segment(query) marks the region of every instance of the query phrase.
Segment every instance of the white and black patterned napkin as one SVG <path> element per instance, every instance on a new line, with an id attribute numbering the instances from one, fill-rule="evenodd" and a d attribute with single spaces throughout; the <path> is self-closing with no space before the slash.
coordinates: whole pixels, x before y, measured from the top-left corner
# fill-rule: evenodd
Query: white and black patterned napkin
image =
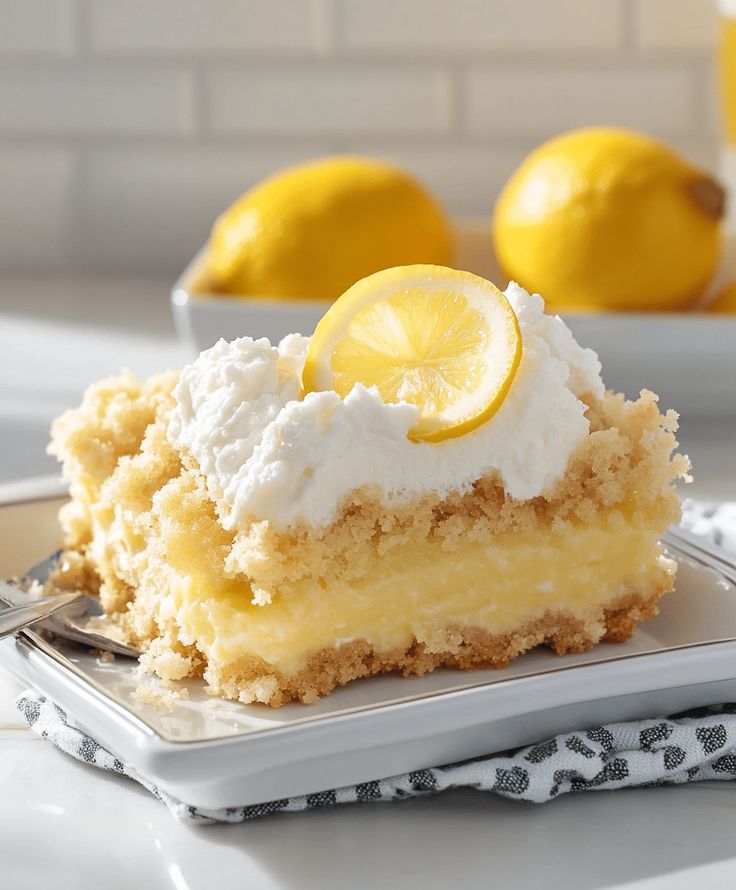
<path id="1" fill-rule="evenodd" d="M 196 808 L 173 798 L 99 744 L 62 709 L 32 689 L 19 697 L 17 706 L 35 732 L 78 760 L 133 778 L 161 800 L 178 820 L 200 823 L 241 822 L 277 812 L 292 812 L 345 803 L 394 800 L 429 795 L 453 788 L 472 788 L 529 803 L 542 803 L 566 793 L 736 778 L 736 703 L 650 720 L 606 725 L 564 734 L 521 749 L 337 789 L 249 806 L 215 809 Z M 686 504 L 683 525 L 736 554 L 736 503 L 714 504 Z"/>
<path id="2" fill-rule="evenodd" d="M 133 778 L 161 800 L 178 820 L 199 823 L 240 822 L 279 812 L 293 812 L 346 803 L 395 800 L 424 796 L 455 788 L 470 788 L 529 803 L 541 803 L 570 792 L 605 790 L 736 778 L 736 704 L 661 719 L 615 724 L 564 734 L 511 753 L 500 754 L 445 766 L 419 770 L 402 775 L 307 795 L 247 806 L 217 809 L 198 808 L 173 798 L 99 744 L 69 718 L 63 710 L 38 693 L 29 691 L 18 698 L 17 706 L 36 732 L 76 759 Z"/>
<path id="3" fill-rule="evenodd" d="M 716 503 L 693 501 L 685 501 L 681 525 L 693 533 L 702 536 L 707 541 L 724 550 L 732 555 L 736 555 L 736 501 L 731 501 Z"/>

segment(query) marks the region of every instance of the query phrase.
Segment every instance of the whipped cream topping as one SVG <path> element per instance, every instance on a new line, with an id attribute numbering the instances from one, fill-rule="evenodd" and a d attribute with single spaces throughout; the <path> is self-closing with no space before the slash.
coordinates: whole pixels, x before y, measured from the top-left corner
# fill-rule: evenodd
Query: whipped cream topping
<path id="1" fill-rule="evenodd" d="M 440 496 L 467 491 L 475 480 L 495 470 L 509 496 L 523 501 L 545 493 L 566 471 L 571 455 L 590 430 L 581 396 L 589 393 L 600 398 L 604 391 L 597 354 L 579 346 L 561 318 L 544 314 L 544 300 L 511 283 L 505 293 L 518 317 L 522 338 L 522 360 L 505 402 L 491 419 L 464 436 L 433 443 L 411 441 L 406 434 L 417 423 L 418 409 L 406 403 L 384 404 L 377 391 L 357 384 L 344 400 L 335 392 L 316 392 L 299 401 L 300 379 L 310 339 L 290 334 L 276 348 L 266 339 L 241 338 L 231 342 L 221 340 L 182 370 L 168 432 L 171 442 L 194 458 L 206 478 L 210 494 L 217 502 L 224 528 L 236 529 L 251 521 L 266 520 L 285 528 L 301 521 L 319 527 L 334 521 L 342 503 L 354 489 L 370 485 L 388 505 L 433 492 Z"/>

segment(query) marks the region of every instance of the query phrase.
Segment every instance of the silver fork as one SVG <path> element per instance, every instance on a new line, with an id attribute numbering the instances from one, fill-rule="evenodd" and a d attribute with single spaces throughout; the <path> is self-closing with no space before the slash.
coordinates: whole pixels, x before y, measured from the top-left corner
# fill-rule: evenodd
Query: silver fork
<path id="1" fill-rule="evenodd" d="M 0 638 L 13 634 L 31 625 L 39 626 L 57 636 L 87 645 L 92 648 L 109 651 L 119 655 L 137 658 L 140 653 L 133 647 L 105 632 L 106 628 L 100 627 L 93 630 L 88 627 L 90 618 L 99 617 L 103 614 L 99 601 L 96 597 L 79 592 L 62 593 L 57 595 L 34 598 L 14 584 L 0 581 L 0 602 L 8 607 L 0 611 Z M 43 576 L 48 561 L 31 570 L 30 576 Z"/>

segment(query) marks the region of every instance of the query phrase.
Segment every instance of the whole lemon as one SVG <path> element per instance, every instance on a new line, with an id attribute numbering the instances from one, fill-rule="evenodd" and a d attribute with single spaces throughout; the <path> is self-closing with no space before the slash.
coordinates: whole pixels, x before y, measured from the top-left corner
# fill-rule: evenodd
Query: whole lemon
<path id="1" fill-rule="evenodd" d="M 706 312 L 717 313 L 721 313 L 736 314 L 736 281 L 732 281 L 720 290 L 713 300 L 706 308 Z"/>
<path id="2" fill-rule="evenodd" d="M 683 308 L 695 302 L 714 273 L 720 249 L 720 223 L 724 208 L 724 193 L 719 184 L 659 142 L 638 133 L 612 128 L 588 128 L 566 133 L 547 142 L 530 154 L 504 187 L 494 208 L 493 231 L 496 253 L 505 273 L 528 289 L 541 292 L 552 306 L 583 309 L 664 310 Z"/>
<path id="3" fill-rule="evenodd" d="M 327 158 L 286 169 L 252 188 L 218 218 L 213 228 L 208 247 L 205 280 L 210 289 L 223 294 L 284 299 L 334 300 L 357 280 L 387 267 L 419 263 L 446 265 L 451 261 L 451 231 L 447 218 L 433 197 L 409 175 L 389 164 L 367 158 L 342 156 Z"/>

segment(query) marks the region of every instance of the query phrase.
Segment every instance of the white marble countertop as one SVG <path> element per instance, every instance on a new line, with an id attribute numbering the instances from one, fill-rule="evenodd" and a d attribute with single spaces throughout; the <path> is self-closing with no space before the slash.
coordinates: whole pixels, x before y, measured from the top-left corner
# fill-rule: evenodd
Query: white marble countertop
<path id="1" fill-rule="evenodd" d="M 148 889 L 196 890 L 229 884 L 254 888 L 400 887 L 404 888 L 467 887 L 490 883 L 512 888 L 723 887 L 736 882 L 736 785 L 729 783 L 572 795 L 540 807 L 523 805 L 468 791 L 448 793 L 433 799 L 347 807 L 278 816 L 241 825 L 194 828 L 175 823 L 162 805 L 133 783 L 73 761 L 30 733 L 12 704 L 22 686 L 0 670 L 0 886 L 9 888 L 105 886 L 109 890 L 143 884 Z M 75 402 L 88 381 L 126 366 L 142 373 L 180 364 L 188 354 L 175 340 L 168 312 L 166 282 L 140 279 L 48 280 L 0 279 L 0 482 L 54 471 L 54 465 L 44 452 L 49 419 Z M 733 427 L 720 423 L 683 431 L 683 438 L 700 471 L 692 494 L 704 497 L 736 497 L 736 470 L 733 463 Z"/>

